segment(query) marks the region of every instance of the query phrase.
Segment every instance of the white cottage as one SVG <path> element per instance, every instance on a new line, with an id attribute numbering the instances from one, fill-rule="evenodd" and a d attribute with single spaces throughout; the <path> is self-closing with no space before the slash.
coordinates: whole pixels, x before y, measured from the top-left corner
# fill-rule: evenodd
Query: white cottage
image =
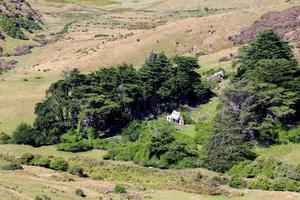
<path id="1" fill-rule="evenodd" d="M 183 117 L 180 112 L 178 112 L 174 110 L 171 114 L 172 115 L 168 115 L 167 117 L 167 121 L 179 124 L 180 125 L 184 125 L 184 121 Z"/>

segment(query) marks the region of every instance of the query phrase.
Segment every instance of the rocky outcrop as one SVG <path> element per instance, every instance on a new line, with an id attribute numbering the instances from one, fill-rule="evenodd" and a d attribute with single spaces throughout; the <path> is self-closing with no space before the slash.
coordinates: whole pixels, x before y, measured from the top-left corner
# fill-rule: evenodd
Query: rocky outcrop
<path id="1" fill-rule="evenodd" d="M 1 15 L 7 16 L 11 19 L 15 19 L 13 20 L 19 23 L 20 18 L 21 19 L 29 19 L 40 25 L 42 24 L 41 16 L 34 10 L 26 0 L 1 0 L 0 3 L 0 11 Z"/>
<path id="2" fill-rule="evenodd" d="M 243 31 L 242 31 L 240 35 L 235 35 L 228 38 L 236 45 L 244 44 L 251 41 L 261 32 L 272 29 L 280 35 L 289 41 L 292 42 L 300 41 L 300 5 L 286 10 L 281 12 L 270 12 L 264 15 L 250 27 Z"/>

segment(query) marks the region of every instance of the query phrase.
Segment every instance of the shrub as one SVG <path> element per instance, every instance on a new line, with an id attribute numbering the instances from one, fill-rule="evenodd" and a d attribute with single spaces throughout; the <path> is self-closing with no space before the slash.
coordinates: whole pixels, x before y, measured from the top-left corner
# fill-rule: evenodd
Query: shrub
<path id="1" fill-rule="evenodd" d="M 217 187 L 221 185 L 225 185 L 229 184 L 230 179 L 226 178 L 228 177 L 220 176 L 213 176 L 212 178 L 211 176 L 210 182 L 209 180 L 211 186 Z"/>
<path id="2" fill-rule="evenodd" d="M 263 176 L 260 176 L 258 177 L 253 180 L 248 182 L 247 186 L 249 189 L 253 189 L 268 190 L 271 188 L 272 188 L 272 183 L 270 183 L 269 179 L 267 177 Z"/>
<path id="3" fill-rule="evenodd" d="M 93 140 L 93 148 L 96 149 L 106 150 L 115 148 L 115 147 L 119 146 L 119 142 L 117 140 L 111 139 L 112 140 L 104 139 L 95 139 L 97 140 Z"/>
<path id="4" fill-rule="evenodd" d="M 285 184 L 285 190 L 293 192 L 299 192 L 300 190 L 299 186 L 300 186 L 299 182 L 291 180 L 287 180 Z"/>
<path id="5" fill-rule="evenodd" d="M 137 141 L 138 140 L 140 135 L 144 132 L 146 127 L 145 128 L 145 123 L 143 123 L 140 121 L 132 121 L 127 127 L 122 130 L 122 134 L 128 141 L 133 142 Z"/>
<path id="6" fill-rule="evenodd" d="M 71 174 L 81 177 L 87 177 L 87 176 L 84 172 L 83 168 L 77 165 L 73 164 L 74 165 L 70 165 L 68 169 L 68 172 Z"/>
<path id="7" fill-rule="evenodd" d="M 24 164 L 30 164 L 30 162 L 36 157 L 32 154 L 30 153 L 26 153 L 24 154 L 18 159 L 19 163 Z"/>
<path id="8" fill-rule="evenodd" d="M 74 152 L 72 153 L 78 152 L 82 152 L 91 150 L 93 147 L 91 142 L 86 140 L 82 140 L 84 141 L 81 141 L 73 143 L 63 143 L 59 144 L 56 146 L 59 151 Z"/>
<path id="9" fill-rule="evenodd" d="M 17 25 L 14 21 L 8 18 L 5 18 L 0 20 L 0 26 L 3 30 L 5 32 L 10 36 L 14 38 L 21 39 L 26 40 L 24 39 L 28 39 L 22 31 Z"/>
<path id="10" fill-rule="evenodd" d="M 26 144 L 34 146 L 38 146 L 45 145 L 51 143 L 51 138 L 49 138 L 45 137 L 42 133 L 34 129 L 29 125 L 25 123 L 21 123 L 21 124 L 17 126 L 17 127 L 13 133 L 12 137 L 12 141 L 17 144 Z"/>
<path id="11" fill-rule="evenodd" d="M 195 123 L 192 118 L 188 112 L 182 112 L 182 114 L 184 121 L 185 124 L 194 124 Z"/>
<path id="12" fill-rule="evenodd" d="M 124 147 L 115 148 L 110 150 L 109 150 L 108 154 L 110 154 L 110 156 L 116 160 L 122 160 L 126 161 L 133 160 L 133 159 L 135 155 L 139 150 L 141 145 L 138 143 L 129 143 Z"/>
<path id="13" fill-rule="evenodd" d="M 229 184 L 231 187 L 238 188 L 244 188 L 246 185 L 246 181 L 244 181 L 242 177 L 238 176 L 233 176 L 230 180 Z"/>
<path id="14" fill-rule="evenodd" d="M 77 196 L 84 197 L 86 196 L 83 191 L 83 190 L 79 188 L 75 190 L 75 193 Z"/>
<path id="15" fill-rule="evenodd" d="M 11 142 L 11 137 L 5 133 L 4 132 L 0 132 L 0 144 L 7 144 Z"/>
<path id="16" fill-rule="evenodd" d="M 2 165 L 1 168 L 3 170 L 18 170 L 23 169 L 21 165 L 16 163 L 7 163 L 9 164 Z"/>
<path id="17" fill-rule="evenodd" d="M 59 158 L 55 158 L 50 161 L 50 166 L 48 166 L 52 169 L 60 171 L 67 171 L 69 166 L 68 163 L 69 162 L 67 162 L 63 159 Z"/>
<path id="18" fill-rule="evenodd" d="M 290 130 L 285 133 L 287 138 L 290 142 L 296 143 L 300 143 L 300 127 L 296 127 L 296 128 Z"/>
<path id="19" fill-rule="evenodd" d="M 126 189 L 123 185 L 117 184 L 114 189 L 115 192 L 118 193 L 126 193 Z"/>
<path id="20" fill-rule="evenodd" d="M 51 198 L 45 194 L 42 194 L 35 196 L 35 200 L 51 200 Z"/>
<path id="21" fill-rule="evenodd" d="M 283 179 L 275 179 L 271 185 L 270 188 L 271 189 L 275 191 L 284 191 L 286 187 L 287 180 Z"/>
<path id="22" fill-rule="evenodd" d="M 31 164 L 35 166 L 43 167 L 48 168 L 50 167 L 50 161 L 52 161 L 48 158 L 40 156 L 35 156 L 34 159 L 31 160 Z"/>
<path id="23" fill-rule="evenodd" d="M 110 35 L 104 34 L 98 33 L 100 34 L 96 34 L 94 37 L 96 38 L 101 37 L 108 37 Z"/>

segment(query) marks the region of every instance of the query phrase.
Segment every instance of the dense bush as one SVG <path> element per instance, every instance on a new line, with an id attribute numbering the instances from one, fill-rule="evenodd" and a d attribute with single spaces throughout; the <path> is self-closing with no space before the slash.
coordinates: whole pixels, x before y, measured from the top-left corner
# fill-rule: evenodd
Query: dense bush
<path id="1" fill-rule="evenodd" d="M 30 153 L 26 153 L 22 155 L 18 160 L 19 163 L 23 164 L 27 164 L 31 163 L 31 162 L 35 157 L 36 156 Z"/>
<path id="2" fill-rule="evenodd" d="M 6 33 L 10 36 L 14 38 L 21 39 L 28 39 L 17 24 L 12 20 L 6 17 L 2 17 L 2 19 L 0 21 L 0 26 L 3 30 Z"/>
<path id="3" fill-rule="evenodd" d="M 123 185 L 117 184 L 116 185 L 114 191 L 117 193 L 126 193 L 126 189 Z"/>
<path id="4" fill-rule="evenodd" d="M 69 166 L 68 162 L 63 159 L 59 158 L 55 158 L 51 160 L 50 163 L 49 167 L 52 169 L 59 171 L 67 171 Z"/>
<path id="5" fill-rule="evenodd" d="M 80 177 L 87 177 L 87 176 L 84 172 L 83 168 L 78 165 L 73 163 L 74 164 L 70 164 L 68 170 L 69 173 Z"/>
<path id="6" fill-rule="evenodd" d="M 76 153 L 74 152 L 82 152 L 91 150 L 93 147 L 92 143 L 91 142 L 91 141 L 86 140 L 82 140 L 82 141 L 71 143 L 61 143 L 56 146 L 59 151 L 64 151 Z"/>
<path id="7" fill-rule="evenodd" d="M 231 177 L 231 178 L 229 182 L 229 184 L 231 187 L 238 188 L 244 188 L 246 185 L 246 181 L 244 181 L 242 177 L 238 176 L 235 176 Z"/>
<path id="8" fill-rule="evenodd" d="M 181 113 L 183 117 L 185 125 L 186 124 L 194 124 L 195 123 L 189 113 L 190 112 L 181 112 Z"/>
<path id="9" fill-rule="evenodd" d="M 280 131 L 281 135 L 280 133 L 281 138 L 280 138 L 282 142 L 289 142 L 296 143 L 300 143 L 300 127 L 298 126 L 294 127 L 289 130 L 285 131 Z"/>
<path id="10" fill-rule="evenodd" d="M 36 155 L 31 161 L 30 164 L 36 166 L 48 168 L 50 167 L 51 158 L 50 160 L 49 158 Z"/>
<path id="11" fill-rule="evenodd" d="M 42 29 L 40 25 L 35 22 L 36 21 L 25 19 L 21 19 L 20 22 L 20 26 L 30 32 L 32 32 L 34 30 L 40 30 Z"/>
<path id="12" fill-rule="evenodd" d="M 11 137 L 3 132 L 0 132 L 0 144 L 7 144 L 12 142 L 11 139 Z"/>
<path id="13" fill-rule="evenodd" d="M 300 176 L 300 166 L 298 165 L 287 164 L 270 158 L 259 158 L 252 162 L 246 161 L 234 166 L 228 173 L 233 176 L 232 181 L 234 182 L 229 184 L 232 186 L 237 188 L 246 187 L 250 189 L 272 190 L 279 191 L 300 191 L 300 182 L 299 184 Z M 238 185 L 240 180 L 243 180 L 243 184 Z"/>
<path id="14" fill-rule="evenodd" d="M 174 125 L 162 120 L 156 120 L 152 121 L 140 123 L 132 122 L 124 131 L 122 135 L 126 138 L 124 142 L 110 149 L 104 159 L 127 160 L 132 160 L 136 163 L 148 166 L 152 166 L 162 168 L 177 168 L 194 167 L 199 166 L 199 158 L 197 146 L 195 144 L 192 139 L 189 140 L 178 135 L 181 135 L 176 132 Z M 133 135 L 131 131 L 138 133 Z"/>
<path id="15" fill-rule="evenodd" d="M 2 165 L 1 164 L 1 169 L 4 170 L 18 170 L 23 169 L 21 165 L 16 163 L 10 163 Z"/>
<path id="16" fill-rule="evenodd" d="M 12 141 L 17 144 L 26 144 L 34 146 L 39 146 L 48 144 L 53 142 L 51 139 L 51 137 L 46 137 L 40 132 L 35 129 L 34 129 L 29 125 L 25 123 L 21 123 L 21 124 L 17 126 L 17 127 L 13 133 L 12 137 Z"/>
<path id="17" fill-rule="evenodd" d="M 248 161 L 246 161 L 234 166 L 228 173 L 232 175 L 237 175 L 248 178 L 253 178 L 259 176 L 264 176 L 271 179 L 278 178 L 282 177 L 282 178 L 286 177 L 293 180 L 299 181 L 300 179 L 300 166 L 289 164 L 284 163 L 280 161 L 270 158 L 259 158 L 252 162 Z"/>
<path id="18" fill-rule="evenodd" d="M 114 139 L 97 139 L 92 141 L 93 145 L 93 148 L 96 149 L 106 150 L 111 149 L 115 147 L 120 145 L 118 141 Z"/>

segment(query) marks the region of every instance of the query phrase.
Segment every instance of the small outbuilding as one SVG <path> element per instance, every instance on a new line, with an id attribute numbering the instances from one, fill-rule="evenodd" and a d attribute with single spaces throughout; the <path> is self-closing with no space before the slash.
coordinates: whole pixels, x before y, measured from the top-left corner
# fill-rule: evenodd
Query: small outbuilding
<path id="1" fill-rule="evenodd" d="M 171 114 L 167 116 L 167 121 L 171 122 L 176 123 L 179 125 L 184 125 L 184 121 L 183 117 L 181 113 L 174 110 Z"/>
<path id="2" fill-rule="evenodd" d="M 220 70 L 222 71 L 215 72 L 214 74 L 207 78 L 207 80 L 212 80 L 218 78 L 219 78 L 223 79 L 225 74 L 224 71 L 225 70 Z"/>

